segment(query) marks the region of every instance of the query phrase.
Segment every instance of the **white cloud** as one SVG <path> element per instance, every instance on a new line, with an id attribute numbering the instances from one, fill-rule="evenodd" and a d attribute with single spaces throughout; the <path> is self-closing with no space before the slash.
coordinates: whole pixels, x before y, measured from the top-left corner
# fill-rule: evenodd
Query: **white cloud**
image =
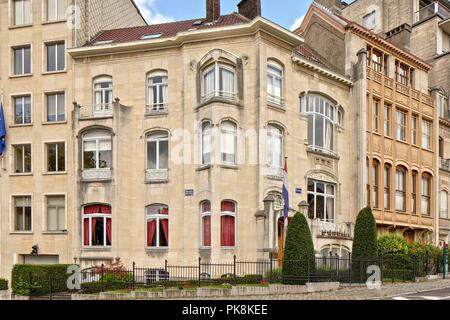
<path id="1" fill-rule="evenodd" d="M 293 31 L 299 28 L 303 21 L 305 17 L 305 15 L 303 15 L 301 16 L 295 20 L 295 21 L 290 28 L 291 31 Z"/>
<path id="2" fill-rule="evenodd" d="M 139 8 L 142 14 L 146 20 L 148 24 L 157 24 L 169 22 L 173 22 L 174 20 L 172 17 L 163 15 L 164 14 L 159 13 L 157 9 L 156 10 L 155 2 L 158 0 L 134 0 L 136 4 Z"/>

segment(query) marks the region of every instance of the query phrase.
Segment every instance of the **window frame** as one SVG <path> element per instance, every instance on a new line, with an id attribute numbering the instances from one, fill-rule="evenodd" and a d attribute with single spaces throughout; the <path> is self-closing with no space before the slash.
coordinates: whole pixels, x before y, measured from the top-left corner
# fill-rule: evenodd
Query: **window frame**
<path id="1" fill-rule="evenodd" d="M 284 106 L 284 85 L 285 87 L 284 78 L 284 66 L 281 64 L 271 59 L 269 59 L 267 63 L 267 77 L 266 75 L 267 83 L 267 98 L 268 102 L 280 106 Z M 276 90 L 275 85 L 277 79 L 280 83 L 280 96 L 277 96 L 275 93 Z M 270 83 L 272 86 L 272 92 L 270 92 Z M 274 70 L 279 71 L 274 73 Z"/>
<path id="2" fill-rule="evenodd" d="M 11 53 L 11 65 L 10 76 L 13 77 L 19 77 L 28 76 L 32 75 L 33 71 L 33 58 L 32 45 L 30 44 L 23 44 L 25 45 L 11 46 L 12 55 Z M 21 65 L 22 67 L 20 73 L 16 73 L 16 54 L 20 51 L 21 53 Z M 29 64 L 30 68 L 29 72 L 24 72 L 26 71 L 26 67 L 25 50 L 28 49 L 29 51 Z"/>
<path id="3" fill-rule="evenodd" d="M 44 123 L 63 123 L 67 121 L 66 112 L 66 91 L 57 91 L 53 92 L 46 92 L 44 93 L 45 105 L 45 118 Z M 49 99 L 51 96 L 55 96 L 55 121 L 49 120 L 50 113 L 49 112 Z M 62 114 L 64 118 L 61 121 L 58 117 L 59 113 L 58 112 L 62 107 L 63 114 Z M 63 106 L 61 107 L 60 108 L 59 99 L 62 95 L 63 99 Z"/>
<path id="4" fill-rule="evenodd" d="M 449 219 L 448 202 L 448 191 L 446 190 L 442 190 L 440 191 L 439 210 L 439 218 L 442 219 Z M 445 198 L 445 201 L 441 201 L 443 200 L 442 198 L 443 194 Z M 445 203 L 445 208 L 442 207 L 442 204 Z"/>
<path id="5" fill-rule="evenodd" d="M 365 14 L 362 18 L 362 26 L 367 29 L 369 30 L 373 30 L 377 27 L 376 10 L 372 10 L 371 12 Z M 374 21 L 370 21 L 367 19 L 371 18 Z M 369 24 L 368 21 L 372 23 L 373 24 Z"/>
<path id="6" fill-rule="evenodd" d="M 284 129 L 277 125 L 273 124 L 268 124 L 267 128 L 266 137 L 266 164 L 268 167 L 278 171 L 283 168 L 284 146 Z M 280 150 L 279 166 L 276 166 L 275 157 L 276 155 L 274 147 L 273 149 L 275 139 L 280 139 Z M 270 157 L 269 155 L 270 152 Z"/>
<path id="7" fill-rule="evenodd" d="M 32 94 L 23 94 L 21 95 L 16 95 L 12 96 L 12 106 L 13 110 L 12 114 L 13 118 L 13 125 L 18 126 L 32 125 L 33 123 L 33 103 Z M 17 120 L 16 115 L 17 111 L 16 107 L 18 98 L 22 100 L 21 109 L 22 107 L 22 123 L 19 123 L 15 120 Z M 26 117 L 25 116 L 25 105 L 26 107 L 25 100 L 27 98 L 29 98 L 30 103 L 29 104 L 30 108 L 29 112 L 30 116 L 30 120 L 29 122 L 25 122 Z"/>
<path id="8" fill-rule="evenodd" d="M 221 159 L 221 163 L 225 165 L 237 165 L 237 141 L 238 127 L 236 123 L 232 121 L 228 120 L 225 120 L 220 123 L 220 147 Z M 227 136 L 228 135 L 232 135 L 233 139 L 233 154 L 230 154 L 234 157 L 232 161 L 226 161 L 224 158 L 225 153 L 224 150 L 225 149 L 224 140 Z M 229 126 L 228 130 L 223 127 L 227 126 L 228 124 Z M 232 127 L 235 130 L 231 130 Z"/>
<path id="9" fill-rule="evenodd" d="M 390 137 L 392 136 L 391 133 L 392 111 L 392 106 L 388 104 L 385 104 L 384 107 L 384 134 L 386 137 Z"/>
<path id="10" fill-rule="evenodd" d="M 412 170 L 411 177 L 411 213 L 416 216 L 418 207 L 417 204 L 418 184 L 418 177 L 419 175 L 417 171 L 416 170 Z"/>
<path id="11" fill-rule="evenodd" d="M 210 249 L 211 247 L 212 233 L 212 221 L 211 202 L 208 200 L 204 200 L 200 202 L 200 248 Z M 210 222 L 209 226 L 210 230 L 209 229 L 210 235 L 210 244 L 208 245 L 205 244 L 205 237 L 204 239 L 205 232 L 205 228 L 204 219 L 208 217 Z M 203 206 L 205 204 L 209 204 L 209 211 L 205 210 Z"/>
<path id="12" fill-rule="evenodd" d="M 314 206 L 312 210 L 314 214 L 312 217 L 308 209 L 308 219 L 321 219 L 319 221 L 336 224 L 336 218 L 337 214 L 336 212 L 337 184 L 331 182 L 318 180 L 317 179 L 307 178 L 307 199 L 311 195 L 313 196 L 313 200 Z M 323 196 L 323 201 L 324 211 L 323 213 L 324 219 L 318 217 L 317 212 L 317 196 Z M 329 219 L 327 204 L 329 198 L 333 199 L 333 211 L 332 215 L 333 215 L 332 219 Z M 317 192 L 317 184 L 323 184 L 324 189 L 323 193 Z M 329 185 L 333 187 L 333 194 L 329 194 L 327 190 Z M 309 189 L 309 185 L 311 181 L 314 187 L 312 188 L 315 190 L 311 191 Z M 308 199 L 309 209 L 311 206 Z"/>
<path id="13" fill-rule="evenodd" d="M 27 142 L 23 143 L 16 143 L 11 145 L 13 152 L 11 153 L 12 157 L 12 175 L 32 175 L 33 173 L 33 156 L 32 143 L 28 143 Z M 16 168 L 17 170 L 16 164 L 17 166 L 16 150 L 17 146 L 22 148 L 22 170 L 21 172 L 17 172 Z M 29 162 L 30 167 L 30 171 L 25 171 L 26 164 L 25 161 L 26 160 L 25 156 L 25 152 L 24 148 L 25 146 L 29 146 L 30 150 L 30 158 Z"/>
<path id="14" fill-rule="evenodd" d="M 114 93 L 113 77 L 104 75 L 106 76 L 99 76 L 93 79 L 92 86 L 92 95 L 93 107 L 94 113 L 99 113 L 100 115 L 108 113 L 112 111 L 114 100 L 113 91 Z M 96 100 L 98 92 L 100 95 L 100 101 L 98 104 Z M 103 88 L 101 84 L 108 84 L 108 87 Z M 107 96 L 111 100 L 109 103 L 105 102 L 107 100 Z"/>
<path id="15" fill-rule="evenodd" d="M 64 15 L 63 17 L 59 17 L 59 12 L 60 14 L 59 7 L 60 2 L 59 0 L 45 0 L 44 17 L 44 21 L 48 23 L 65 21 L 67 20 L 66 15 L 67 8 L 67 4 L 66 0 L 61 0 L 64 4 Z M 55 17 L 49 18 L 50 14 L 49 16 L 50 1 L 55 5 Z"/>
<path id="16" fill-rule="evenodd" d="M 201 72 L 201 102 L 206 102 L 212 99 L 217 97 L 233 101 L 237 99 L 238 90 L 237 85 L 237 71 L 235 66 L 231 63 L 219 60 L 206 65 Z M 233 88 L 234 92 L 226 92 L 220 89 L 221 78 L 220 69 L 233 73 Z M 212 92 L 206 92 L 206 83 L 205 76 L 214 70 L 214 86 Z"/>
<path id="17" fill-rule="evenodd" d="M 66 70 L 66 42 L 65 40 L 62 40 L 58 41 L 44 42 L 45 53 L 44 58 L 45 56 L 45 65 L 43 73 L 54 73 L 65 72 Z M 49 50 L 54 47 L 54 65 L 55 69 L 54 70 L 50 70 L 49 68 L 50 64 L 50 60 L 49 58 L 50 52 Z M 63 53 L 62 51 L 62 56 L 63 64 L 62 69 L 59 69 L 58 66 L 60 59 L 58 58 L 58 54 L 61 47 L 62 47 Z"/>
<path id="18" fill-rule="evenodd" d="M 169 81 L 168 74 L 167 70 L 155 70 L 147 73 L 146 80 L 146 113 L 153 113 L 166 112 L 168 108 L 169 87 L 168 86 Z M 150 102 L 151 92 L 156 87 L 157 99 L 157 103 Z M 161 87 L 166 94 L 166 101 L 161 101 L 162 97 L 161 98 L 160 93 Z M 151 80 L 156 78 L 161 76 L 162 80 L 160 83 L 150 83 Z"/>
<path id="19" fill-rule="evenodd" d="M 43 142 L 44 146 L 44 168 L 46 168 L 42 171 L 47 174 L 62 174 L 67 173 L 67 150 L 66 141 L 60 140 L 62 141 L 45 141 Z M 55 151 L 55 166 L 56 170 L 54 171 L 50 171 L 48 170 L 49 158 L 48 160 L 49 154 L 48 155 L 49 149 L 48 150 L 49 145 L 54 145 L 56 146 Z M 59 145 L 63 143 L 64 153 L 63 151 L 64 170 L 59 170 L 59 161 L 58 157 L 60 154 Z"/>
<path id="20" fill-rule="evenodd" d="M 404 142 L 407 142 L 407 137 L 406 133 L 407 131 L 408 113 L 405 111 L 400 109 L 396 109 L 396 140 Z"/>
<path id="21" fill-rule="evenodd" d="M 113 144 L 112 134 L 110 131 L 103 129 L 93 129 L 87 131 L 83 133 L 82 138 L 82 160 L 81 167 L 82 171 L 95 170 L 111 170 L 113 166 L 113 152 L 112 154 Z M 109 167 L 104 168 L 100 168 L 99 163 L 100 144 L 100 140 L 104 141 L 109 140 L 105 138 L 109 136 L 110 145 L 111 147 L 109 151 L 111 152 L 111 162 Z M 85 168 L 84 157 L 85 149 L 85 145 L 86 141 L 95 141 L 96 143 L 95 156 L 95 160 L 96 164 L 95 168 Z M 92 135 L 92 137 L 85 138 L 88 135 Z"/>
<path id="22" fill-rule="evenodd" d="M 33 220 L 33 196 L 29 194 L 13 194 L 11 197 L 12 212 L 11 227 L 10 232 L 13 233 L 29 233 L 29 234 L 33 233 L 33 229 L 34 225 Z M 18 199 L 19 198 L 29 198 L 29 206 L 24 206 L 20 208 L 22 208 L 23 218 L 23 226 L 24 226 L 23 230 L 19 230 L 17 227 L 17 212 L 16 208 L 18 208 L 16 204 L 16 199 Z M 25 220 L 26 212 L 24 212 L 25 207 L 26 208 L 30 208 L 30 229 L 28 230 L 25 229 L 25 224 L 26 226 Z"/>
<path id="23" fill-rule="evenodd" d="M 396 175 L 395 190 L 396 188 L 395 210 L 399 212 L 406 212 L 406 205 L 407 173 L 407 169 L 402 166 L 397 166 L 396 171 Z M 402 201 L 401 205 L 399 208 L 399 203 L 400 199 Z"/>
<path id="24" fill-rule="evenodd" d="M 429 173 L 423 172 L 421 178 L 421 215 L 430 217 L 431 216 L 431 212 L 432 188 L 432 177 Z M 423 210 L 424 208 L 424 201 L 426 201 L 427 207 L 427 211 L 425 214 Z M 425 190 L 424 186 L 426 186 L 426 192 L 428 192 L 424 194 Z"/>
<path id="25" fill-rule="evenodd" d="M 383 207 L 385 211 L 391 211 L 392 209 L 391 196 L 392 182 L 391 184 L 392 174 L 392 165 L 385 163 L 383 169 L 383 185 L 384 189 L 383 196 Z"/>
<path id="26" fill-rule="evenodd" d="M 170 166 L 169 164 L 170 148 L 169 141 L 170 143 L 170 135 L 168 131 L 160 130 L 151 131 L 146 134 L 146 152 L 145 159 L 146 157 L 146 162 L 145 166 L 147 171 L 152 170 L 168 170 Z M 160 168 L 160 146 L 161 142 L 167 142 L 167 168 Z M 155 142 L 156 146 L 155 151 L 156 152 L 155 157 L 156 162 L 155 163 L 156 168 L 149 168 L 149 143 Z"/>
<path id="27" fill-rule="evenodd" d="M 113 220 L 113 211 L 111 205 L 102 203 L 96 204 L 90 204 L 82 206 L 82 224 L 81 222 L 82 235 L 81 239 L 83 248 L 111 248 L 113 244 L 113 232 L 112 228 Z M 103 245 L 92 245 L 92 218 L 99 218 L 103 219 Z M 111 213 L 91 213 L 89 214 L 85 213 L 85 208 L 91 206 L 106 206 L 110 208 Z M 90 222 L 88 223 L 89 229 L 88 228 L 89 239 L 89 243 L 87 246 L 84 242 L 85 236 L 86 229 L 85 231 L 84 222 L 86 218 Z M 109 246 L 107 243 L 107 219 L 110 219 L 111 223 L 111 237 Z"/>
<path id="28" fill-rule="evenodd" d="M 421 147 L 426 150 L 432 150 L 432 141 L 433 129 L 433 125 L 432 121 L 427 120 L 422 118 L 422 127 L 421 134 L 422 132 L 421 139 Z M 424 145 L 424 138 L 427 140 L 426 145 Z M 429 132 L 427 134 L 427 130 L 424 129 L 427 128 Z"/>
<path id="29" fill-rule="evenodd" d="M 237 202 L 233 200 L 223 200 L 221 201 L 220 220 L 220 247 L 223 248 L 236 248 L 237 246 L 237 210 L 238 212 L 237 206 Z M 225 217 L 223 216 L 233 217 L 234 230 L 234 234 L 233 245 L 231 246 L 223 245 L 222 240 L 222 217 Z M 222 210 L 222 205 L 224 202 L 228 202 L 233 203 L 234 207 L 234 212 L 230 211 Z"/>
<path id="30" fill-rule="evenodd" d="M 161 203 L 153 203 L 146 206 L 145 209 L 145 221 L 146 239 L 145 243 L 146 248 L 151 250 L 158 249 L 170 249 L 170 214 L 169 205 Z M 148 237 L 148 223 L 151 219 L 156 221 L 155 233 L 154 238 L 155 236 L 155 246 L 149 246 L 147 241 Z M 162 220 L 167 220 L 168 236 L 166 239 L 167 245 L 165 246 L 161 245 L 160 242 L 159 226 Z M 151 206 L 160 206 L 161 210 L 167 208 L 167 214 L 157 213 L 159 214 L 149 214 L 148 211 Z"/>
<path id="31" fill-rule="evenodd" d="M 213 129 L 213 124 L 209 121 L 205 121 L 202 123 L 201 140 L 201 164 L 204 165 L 208 165 L 212 164 L 213 160 L 213 133 L 212 135 Z M 207 162 L 206 159 L 205 154 L 208 154 L 208 153 L 205 153 L 205 149 L 206 143 L 207 142 L 206 137 L 209 137 L 209 155 L 209 159 Z M 206 131 L 208 135 L 205 133 Z"/>
<path id="32" fill-rule="evenodd" d="M 381 167 L 380 163 L 377 159 L 373 159 L 372 162 L 372 199 L 371 204 L 373 208 L 378 209 L 379 209 L 380 205 L 379 200 L 379 175 L 380 167 Z"/>
<path id="33" fill-rule="evenodd" d="M 10 3 L 10 12 L 11 16 L 10 21 L 10 25 L 13 27 L 29 26 L 33 24 L 33 0 L 11 0 Z M 17 2 L 21 2 L 21 23 L 16 22 L 16 7 L 15 3 Z M 29 9 L 30 7 L 29 17 L 30 21 L 24 21 L 26 20 L 25 9 L 25 2 L 29 2 Z"/>
<path id="34" fill-rule="evenodd" d="M 55 193 L 56 194 L 51 193 L 53 194 L 44 194 L 44 205 L 45 215 L 43 225 L 43 232 L 50 233 L 62 233 L 67 232 L 67 196 L 65 193 L 61 194 Z M 63 212 L 64 224 L 62 229 L 52 230 L 49 229 L 48 224 L 49 220 L 48 218 L 49 208 L 49 204 L 48 199 L 54 197 L 60 197 L 64 198 L 64 210 Z M 58 209 L 62 208 L 60 206 L 56 206 L 57 213 L 57 217 L 60 212 Z"/>

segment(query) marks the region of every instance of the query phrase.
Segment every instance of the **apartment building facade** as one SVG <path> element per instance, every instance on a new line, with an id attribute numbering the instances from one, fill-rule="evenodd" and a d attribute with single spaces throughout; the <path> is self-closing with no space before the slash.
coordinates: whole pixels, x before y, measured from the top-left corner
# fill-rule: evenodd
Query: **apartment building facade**
<path id="1" fill-rule="evenodd" d="M 4 110 L 7 133 L 7 149 L 1 160 L 0 187 L 0 275 L 9 277 L 13 263 L 73 263 L 73 243 L 76 239 L 71 231 L 73 227 L 72 171 L 73 167 L 71 145 L 73 140 L 71 128 L 72 119 L 73 83 L 72 59 L 67 54 L 67 49 L 74 46 L 76 36 L 81 41 L 87 41 L 94 31 L 89 31 L 95 21 L 103 21 L 105 11 L 100 1 L 82 1 L 91 7 L 80 8 L 81 1 L 51 0 L 5 0 L 0 2 L 0 54 L 1 58 L 0 81 L 2 103 Z M 132 1 L 115 1 L 117 7 L 116 18 L 108 17 L 109 26 L 121 27 L 146 24 Z M 119 19 L 123 14 L 128 17 L 126 21 Z"/>
<path id="2" fill-rule="evenodd" d="M 360 199 L 361 205 L 372 207 L 380 235 L 386 232 L 395 232 L 401 234 L 410 241 L 435 242 L 437 237 L 436 193 L 437 187 L 437 138 L 438 122 L 433 99 L 429 89 L 428 76 L 431 66 L 412 54 L 395 46 L 370 30 L 342 16 L 339 8 L 340 2 L 334 1 L 336 5 L 332 6 L 328 0 L 311 5 L 302 25 L 296 32 L 305 38 L 305 42 L 323 55 L 327 62 L 348 74 L 353 73 L 352 66 L 357 62 L 356 57 L 366 62 L 359 72 L 358 80 L 355 84 L 359 91 L 358 111 L 359 132 L 361 143 L 359 148 L 360 160 L 359 192 L 367 196 Z"/>

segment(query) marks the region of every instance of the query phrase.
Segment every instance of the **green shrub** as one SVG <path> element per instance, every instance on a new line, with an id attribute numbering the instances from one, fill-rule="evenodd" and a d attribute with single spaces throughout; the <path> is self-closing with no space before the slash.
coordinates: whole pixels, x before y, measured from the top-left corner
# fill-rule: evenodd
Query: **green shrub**
<path id="1" fill-rule="evenodd" d="M 245 276 L 241 278 L 237 278 L 239 284 L 258 284 L 262 282 L 263 280 L 263 276 L 258 274 L 248 274 L 250 275 L 245 275 Z"/>
<path id="2" fill-rule="evenodd" d="M 310 230 L 305 216 L 297 212 L 290 222 L 288 227 L 284 252 L 282 271 L 282 281 L 287 284 L 292 283 L 306 282 L 309 273 L 314 272 L 315 266 L 315 255 L 313 243 Z"/>
<path id="3" fill-rule="evenodd" d="M 61 292 L 68 291 L 67 284 L 67 278 L 71 275 L 67 273 L 67 269 L 70 265 L 61 264 L 55 265 L 37 265 L 17 264 L 13 266 L 12 275 L 12 283 L 11 285 L 13 294 L 26 296 L 31 295 L 42 295 L 50 293 L 50 289 L 53 292 Z"/>
<path id="4" fill-rule="evenodd" d="M 407 240 L 402 236 L 398 234 L 386 234 L 378 238 L 378 253 L 382 255 L 389 254 L 407 254 L 409 250 L 409 246 Z"/>
<path id="5" fill-rule="evenodd" d="M 282 275 L 282 269 L 277 269 L 274 269 L 268 272 L 264 275 L 264 278 L 269 280 L 270 282 L 275 283 L 281 283 Z"/>
<path id="6" fill-rule="evenodd" d="M 0 290 L 8 290 L 8 280 L 0 278 Z"/>

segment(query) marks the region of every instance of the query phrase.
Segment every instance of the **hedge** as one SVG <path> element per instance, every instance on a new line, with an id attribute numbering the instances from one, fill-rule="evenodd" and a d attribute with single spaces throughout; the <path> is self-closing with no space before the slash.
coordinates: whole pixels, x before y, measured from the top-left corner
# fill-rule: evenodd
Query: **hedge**
<path id="1" fill-rule="evenodd" d="M 71 274 L 67 274 L 67 270 L 70 265 L 63 264 L 53 265 L 39 265 L 17 264 L 13 266 L 12 275 L 12 290 L 13 294 L 24 296 L 35 295 L 43 295 L 53 292 L 63 292 L 68 291 L 67 284 L 67 279 Z"/>
<path id="2" fill-rule="evenodd" d="M 0 290 L 8 290 L 8 280 L 1 278 L 0 279 Z"/>

